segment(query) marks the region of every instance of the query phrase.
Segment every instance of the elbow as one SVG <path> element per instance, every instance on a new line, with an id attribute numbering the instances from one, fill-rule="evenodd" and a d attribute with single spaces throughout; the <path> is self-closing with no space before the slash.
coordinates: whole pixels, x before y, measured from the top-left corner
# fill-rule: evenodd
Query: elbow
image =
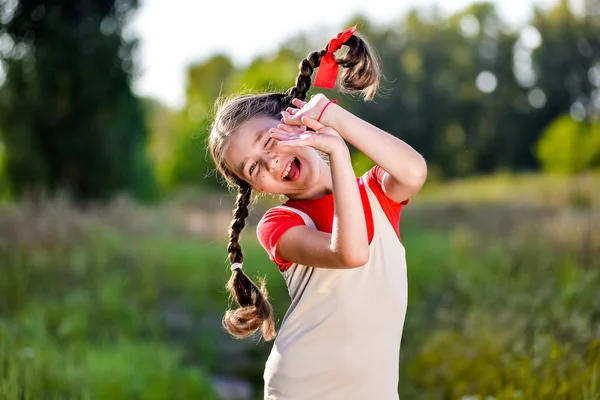
<path id="1" fill-rule="evenodd" d="M 354 251 L 348 254 L 343 255 L 342 258 L 341 263 L 344 267 L 344 269 L 352 269 L 361 267 L 365 265 L 369 260 L 369 256 L 370 256 L 368 247 L 362 251 L 358 252 L 359 251 Z"/>
<path id="2" fill-rule="evenodd" d="M 424 184 L 427 178 L 427 165 L 425 160 L 423 157 L 419 157 L 419 161 L 411 168 L 410 174 L 405 179 L 406 185 L 414 188 L 418 191 Z"/>

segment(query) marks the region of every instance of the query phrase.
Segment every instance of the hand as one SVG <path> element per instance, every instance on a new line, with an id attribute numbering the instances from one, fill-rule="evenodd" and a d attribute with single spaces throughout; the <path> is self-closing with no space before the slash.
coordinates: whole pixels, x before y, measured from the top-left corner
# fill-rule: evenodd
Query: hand
<path id="1" fill-rule="evenodd" d="M 293 99 L 292 102 L 297 108 L 290 107 L 282 112 L 283 117 L 282 120 L 286 125 L 297 126 L 303 125 L 302 120 L 303 117 L 308 117 L 314 120 L 317 120 L 321 114 L 325 106 L 329 103 L 329 99 L 323 94 L 319 93 L 311 97 L 310 102 L 305 102 L 298 99 Z"/>
<path id="2" fill-rule="evenodd" d="M 280 124 L 275 128 L 271 128 L 269 131 L 271 138 L 278 140 L 277 146 L 282 147 L 287 147 L 310 146 L 329 155 L 333 153 L 344 149 L 349 151 L 343 139 L 337 131 L 324 125 L 312 118 L 305 116 L 300 119 L 302 126 L 294 126 L 286 124 Z M 314 131 L 305 130 L 307 127 Z"/>

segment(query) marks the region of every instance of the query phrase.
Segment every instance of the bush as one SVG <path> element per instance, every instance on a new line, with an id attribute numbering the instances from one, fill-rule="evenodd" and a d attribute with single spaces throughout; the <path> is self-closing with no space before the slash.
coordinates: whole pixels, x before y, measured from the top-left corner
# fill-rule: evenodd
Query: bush
<path id="1" fill-rule="evenodd" d="M 589 222 L 575 213 L 568 211 L 555 218 L 521 227 L 508 236 L 497 232 L 490 236 L 466 230 L 458 231 L 451 237 L 449 257 L 428 267 L 436 269 L 435 280 L 431 280 L 423 270 L 428 266 L 409 260 L 409 280 L 412 291 L 417 284 L 420 295 L 409 305 L 403 348 L 409 350 L 403 359 L 401 385 L 406 397 L 444 399 L 480 398 L 513 399 L 598 399 L 600 395 L 600 303 L 597 290 L 600 285 L 600 238 L 588 228 L 593 225 L 593 214 L 588 213 Z M 432 283 L 430 287 L 420 280 L 423 276 Z M 442 249 L 438 244 L 429 248 Z M 404 237 L 410 242 L 410 233 Z"/>
<path id="2" fill-rule="evenodd" d="M 42 332 L 28 332 L 2 324 L 0 328 L 0 364 L 4 367 L 0 374 L 0 398 L 7 400 L 52 398 L 69 399 L 127 400 L 132 399 L 148 400 L 171 399 L 217 399 L 208 382 L 200 370 L 181 365 L 182 353 L 174 347 L 155 342 L 139 342 L 121 341 L 111 344 L 99 345 L 78 341 L 74 341 L 64 345 L 58 344 L 49 337 L 44 339 L 32 337 Z"/>
<path id="3" fill-rule="evenodd" d="M 226 260 L 226 243 L 221 239 L 231 214 L 227 207 L 223 216 L 223 231 L 217 231 L 211 239 L 194 236 L 177 224 L 185 223 L 185 212 L 165 213 L 172 205 L 143 208 L 130 203 L 115 203 L 108 207 L 78 211 L 65 202 L 44 202 L 0 207 L 0 396 L 4 399 L 121 399 L 212 399 L 212 387 L 239 378 L 261 395 L 263 366 L 272 344 L 233 340 L 224 331 L 220 321 L 229 299 L 224 286 L 230 274 Z M 596 205 L 571 210 L 566 203 L 555 209 L 501 205 L 443 204 L 423 205 L 416 202 L 402 211 L 402 239 L 407 249 L 409 302 L 402 344 L 400 387 L 401 399 L 450 399 L 494 397 L 498 399 L 598 399 L 600 316 L 600 240 Z M 257 242 L 250 226 L 243 234 L 244 268 L 251 275 L 266 275 L 277 318 L 280 322 L 290 301 L 282 278 Z M 183 214 L 183 221 L 170 220 L 179 213 Z"/>
<path id="4" fill-rule="evenodd" d="M 563 116 L 554 121 L 544 132 L 537 145 L 537 157 L 545 171 L 571 174 L 594 168 L 600 167 L 600 123 L 591 123 L 577 122 L 569 116 Z"/>

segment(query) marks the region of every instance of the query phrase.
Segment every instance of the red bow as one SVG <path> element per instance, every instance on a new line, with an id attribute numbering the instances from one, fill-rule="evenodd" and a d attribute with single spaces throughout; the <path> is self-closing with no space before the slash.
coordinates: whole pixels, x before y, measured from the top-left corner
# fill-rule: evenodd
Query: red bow
<path id="1" fill-rule="evenodd" d="M 356 25 L 338 34 L 336 38 L 331 39 L 328 45 L 326 53 L 322 57 L 320 63 L 314 82 L 314 86 L 329 88 L 334 88 L 338 72 L 338 65 L 336 60 L 334 54 L 354 33 L 357 27 Z"/>

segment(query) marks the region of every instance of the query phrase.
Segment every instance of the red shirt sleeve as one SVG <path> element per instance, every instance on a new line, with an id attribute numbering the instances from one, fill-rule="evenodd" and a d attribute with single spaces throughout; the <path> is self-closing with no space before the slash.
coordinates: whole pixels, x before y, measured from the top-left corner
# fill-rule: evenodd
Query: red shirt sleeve
<path id="1" fill-rule="evenodd" d="M 364 174 L 364 177 L 366 182 L 377 198 L 383 210 L 400 238 L 399 228 L 401 208 L 409 202 L 408 199 L 399 203 L 386 196 L 383 190 L 382 184 L 385 171 L 380 166 L 376 165 Z"/>
<path id="2" fill-rule="evenodd" d="M 286 231 L 292 227 L 300 225 L 305 225 L 304 220 L 298 214 L 284 209 L 273 208 L 268 210 L 260 221 L 257 226 L 257 237 L 262 246 L 267 252 L 270 258 L 278 267 L 282 271 L 287 269 L 294 263 L 276 258 L 276 247 L 280 238 Z"/>

